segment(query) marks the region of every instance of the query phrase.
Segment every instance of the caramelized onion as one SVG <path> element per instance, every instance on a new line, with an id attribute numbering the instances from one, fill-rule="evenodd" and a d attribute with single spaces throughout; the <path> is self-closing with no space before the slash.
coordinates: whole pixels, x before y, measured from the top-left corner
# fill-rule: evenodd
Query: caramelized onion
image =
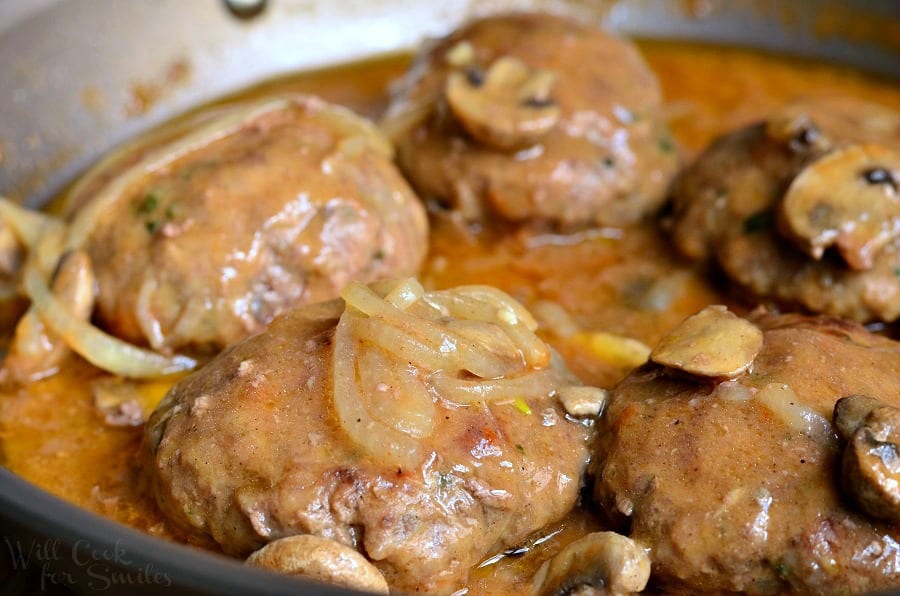
<path id="1" fill-rule="evenodd" d="M 419 281 L 411 278 L 400 283 L 385 295 L 385 300 L 398 309 L 404 310 L 422 298 L 425 293 L 424 289 Z"/>
<path id="2" fill-rule="evenodd" d="M 27 248 L 32 249 L 37 246 L 40 240 L 49 229 L 63 226 L 62 222 L 51 216 L 25 208 L 11 200 L 5 197 L 0 196 L 0 219 L 10 226 L 21 243 Z"/>
<path id="3" fill-rule="evenodd" d="M 378 127 L 382 134 L 393 143 L 405 136 L 408 132 L 428 119 L 435 109 L 440 93 L 436 92 L 415 101 L 405 101 L 402 105 L 392 106 L 378 123 Z"/>
<path id="4" fill-rule="evenodd" d="M 822 444 L 831 444 L 835 442 L 835 435 L 830 423 L 825 417 L 800 403 L 799 399 L 789 385 L 776 383 L 769 383 L 755 394 L 755 398 L 773 413 L 775 417 L 795 432 L 801 433 Z"/>
<path id="5" fill-rule="evenodd" d="M 23 284 L 33 306 L 47 327 L 61 338 L 74 351 L 99 368 L 122 376 L 134 378 L 150 378 L 161 377 L 192 369 L 197 361 L 184 356 L 167 357 L 129 344 L 107 334 L 85 321 L 79 319 L 69 311 L 67 307 L 54 297 L 44 278 L 31 262 L 24 269 Z"/>
<path id="6" fill-rule="evenodd" d="M 415 363 L 420 356 L 431 359 L 433 368 L 442 368 L 450 365 L 483 378 L 496 378 L 509 374 L 520 366 L 490 351 L 433 320 L 428 315 L 435 316 L 438 312 L 428 313 L 429 307 L 418 309 L 415 314 L 397 308 L 383 299 L 367 286 L 357 283 L 351 283 L 340 294 L 347 304 L 379 322 L 368 326 L 372 341 L 383 349 Z"/>
<path id="7" fill-rule="evenodd" d="M 327 105 L 322 101 L 316 98 L 306 98 L 310 106 L 319 109 L 316 114 L 328 122 L 332 130 L 338 131 L 344 139 L 343 143 L 345 152 L 348 145 L 355 145 L 360 148 L 364 146 L 379 153 L 388 160 L 392 160 L 394 156 L 394 148 L 389 139 L 380 131 L 378 127 L 366 119 L 361 118 L 350 109 L 335 105 Z"/>
<path id="8" fill-rule="evenodd" d="M 352 440 L 357 444 L 364 447 L 373 457 L 407 467 L 411 467 L 419 461 L 421 452 L 418 442 L 402 432 L 398 432 L 375 420 L 368 413 L 360 389 L 358 370 L 357 354 L 360 348 L 359 342 L 352 334 L 352 318 L 342 316 L 335 330 L 333 361 L 333 401 L 340 425 Z"/>
<path id="9" fill-rule="evenodd" d="M 503 295 L 497 289 L 481 286 L 462 286 L 449 293 L 434 293 L 431 300 L 446 308 L 450 315 L 459 318 L 490 323 L 499 326 L 514 343 L 529 365 L 539 367 L 545 366 L 549 360 L 549 353 L 546 345 L 534 332 L 537 327 L 536 322 L 527 310 Z"/>
<path id="10" fill-rule="evenodd" d="M 555 394 L 557 388 L 568 380 L 565 376 L 555 369 L 550 368 L 512 378 L 488 380 L 479 379 L 473 380 L 466 380 L 454 378 L 442 372 L 437 372 L 430 377 L 430 383 L 441 396 L 457 404 L 469 405 L 483 401 L 506 403 L 521 399 L 525 400 L 545 398 Z"/>
<path id="11" fill-rule="evenodd" d="M 372 416 L 377 420 L 415 438 L 423 438 L 431 435 L 434 427 L 435 405 L 433 399 L 418 376 L 416 368 L 410 365 L 395 364 L 382 350 L 372 349 L 364 349 L 359 352 L 358 356 L 361 390 L 368 396 Z"/>
<path id="12" fill-rule="evenodd" d="M 410 279 L 398 282 L 381 282 L 368 286 L 353 282 L 340 293 L 347 305 L 335 332 L 333 362 L 335 408 L 342 429 L 372 456 L 402 466 L 412 466 L 421 460 L 422 448 L 418 441 L 433 434 L 438 398 L 458 408 L 490 403 L 512 403 L 524 411 L 531 411 L 527 401 L 554 397 L 559 388 L 578 383 L 535 333 L 536 322 L 524 308 L 499 290 L 480 286 L 467 286 L 452 290 L 426 293 L 419 282 Z"/>

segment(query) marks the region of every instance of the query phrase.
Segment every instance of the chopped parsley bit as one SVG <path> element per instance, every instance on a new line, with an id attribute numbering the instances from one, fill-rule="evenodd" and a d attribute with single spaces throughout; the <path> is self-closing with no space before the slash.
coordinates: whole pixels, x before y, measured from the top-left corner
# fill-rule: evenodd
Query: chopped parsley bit
<path id="1" fill-rule="evenodd" d="M 896 268 L 895 268 L 893 272 L 894 272 L 894 276 L 898 279 L 900 279 L 900 267 Z"/>
<path id="2" fill-rule="evenodd" d="M 773 223 L 771 215 L 768 211 L 761 211 L 750 216 L 744 220 L 743 229 L 745 234 L 754 234 L 771 229 Z"/>
<path id="3" fill-rule="evenodd" d="M 779 578 L 786 578 L 788 571 L 786 565 L 781 562 L 779 562 L 774 565 L 773 570 Z"/>
<path id="4" fill-rule="evenodd" d="M 675 149 L 673 142 L 667 137 L 663 137 L 659 139 L 659 148 L 662 152 L 667 153 L 673 153 Z"/>
<path id="5" fill-rule="evenodd" d="M 174 219 L 177 215 L 179 210 L 179 206 L 177 202 L 172 202 L 166 209 L 164 215 L 166 220 L 170 220 Z"/>
<path id="6" fill-rule="evenodd" d="M 146 229 L 150 234 L 154 234 L 159 228 L 159 222 L 154 220 L 148 220 L 145 224 Z"/>
<path id="7" fill-rule="evenodd" d="M 615 161 L 612 156 L 607 156 L 603 158 L 603 163 L 604 167 L 609 168 L 613 168 L 615 165 Z"/>
<path id="8" fill-rule="evenodd" d="M 386 256 L 384 251 L 380 249 L 378 249 L 373 253 L 372 258 L 375 260 L 383 260 Z"/>
<path id="9" fill-rule="evenodd" d="M 146 193 L 136 209 L 137 214 L 148 214 L 153 212 L 158 206 L 160 199 L 158 195 L 153 191 Z"/>
<path id="10" fill-rule="evenodd" d="M 532 411 L 530 407 L 523 399 L 519 398 L 513 402 L 514 407 L 524 414 L 527 415 L 531 415 Z"/>

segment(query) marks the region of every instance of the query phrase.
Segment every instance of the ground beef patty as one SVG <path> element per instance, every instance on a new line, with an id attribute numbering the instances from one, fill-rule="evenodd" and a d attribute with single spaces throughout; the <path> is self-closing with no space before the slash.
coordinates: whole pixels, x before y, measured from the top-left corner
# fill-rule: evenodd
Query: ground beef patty
<path id="1" fill-rule="evenodd" d="M 720 137 L 679 176 L 673 186 L 672 237 L 677 247 L 690 258 L 715 262 L 733 282 L 757 296 L 819 312 L 861 321 L 894 321 L 900 314 L 900 114 L 886 108 L 847 99 L 832 98 L 804 101 L 787 107 L 767 120 Z"/>
<path id="2" fill-rule="evenodd" d="M 661 206 L 668 182 L 677 165 L 677 153 L 660 118 L 661 96 L 656 79 L 633 45 L 591 26 L 546 14 L 518 14 L 490 17 L 470 23 L 424 51 L 398 87 L 384 125 L 397 136 L 398 162 L 422 197 L 444 199 L 471 220 L 490 212 L 510 220 L 544 220 L 565 225 L 624 225 Z"/>
<path id="3" fill-rule="evenodd" d="M 163 351 L 196 348 L 216 350 L 260 330 L 276 315 L 293 306 L 333 298 L 350 280 L 371 281 L 385 277 L 416 274 L 427 249 L 427 221 L 420 203 L 391 160 L 391 149 L 372 124 L 347 110 L 312 97 L 288 95 L 212 111 L 140 141 L 92 171 L 69 205 L 75 222 L 89 218 L 92 224 L 83 242 L 96 274 L 99 289 L 96 318 L 118 337 Z"/>
<path id="4" fill-rule="evenodd" d="M 713 352 L 675 360 L 684 371 L 651 362 L 635 371 L 611 392 L 609 406 L 600 429 L 596 463 L 595 500 L 614 522 L 651 551 L 654 584 L 665 591 L 688 593 L 719 591 L 826 593 L 858 593 L 900 584 L 900 527 L 866 516 L 841 492 L 841 445 L 830 422 L 836 400 L 855 394 L 874 396 L 885 405 L 900 406 L 900 344 L 838 319 L 756 313 L 748 319 L 760 330 L 758 352 L 747 371 L 736 371 L 732 380 L 699 376 L 694 372 L 714 361 Z M 684 345 L 702 345 L 704 333 L 687 332 L 675 330 Z M 654 358 L 662 360 L 673 350 L 656 349 Z"/>
<path id="5" fill-rule="evenodd" d="M 194 533 L 211 536 L 226 552 L 243 556 L 269 542 L 296 534 L 314 534 L 359 549 L 379 567 L 393 590 L 449 593 L 464 584 L 470 567 L 488 555 L 515 544 L 575 506 L 587 457 L 591 424 L 568 417 L 556 394 L 578 383 L 534 335 L 529 314 L 503 294 L 479 287 L 428 293 L 411 304 L 415 284 L 376 296 L 354 283 L 347 308 L 339 301 L 297 309 L 278 317 L 267 330 L 228 349 L 208 365 L 176 385 L 150 419 L 145 435 L 159 507 L 172 519 Z"/>

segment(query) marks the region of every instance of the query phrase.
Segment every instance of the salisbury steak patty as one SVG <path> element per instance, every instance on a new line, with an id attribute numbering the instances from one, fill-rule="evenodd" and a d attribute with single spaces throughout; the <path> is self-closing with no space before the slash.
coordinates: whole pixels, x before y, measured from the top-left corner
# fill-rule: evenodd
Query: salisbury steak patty
<path id="1" fill-rule="evenodd" d="M 451 591 L 465 581 L 469 568 L 491 552 L 513 544 L 567 512 L 576 503 L 591 425 L 568 418 L 556 396 L 579 385 L 533 333 L 534 321 L 515 301 L 495 290 L 476 286 L 423 294 L 419 285 L 412 280 L 392 290 L 383 286 L 378 294 L 356 283 L 343 292 L 350 306 L 338 301 L 293 310 L 276 319 L 265 332 L 229 348 L 213 362 L 175 386 L 147 424 L 146 438 L 158 503 L 166 514 L 193 532 L 210 535 L 229 553 L 243 556 L 271 541 L 294 534 L 314 534 L 354 547 L 374 561 L 395 590 Z M 578 396 L 590 390 L 579 386 Z"/>
<path id="2" fill-rule="evenodd" d="M 543 220 L 565 225 L 624 225 L 659 207 L 678 161 L 674 147 L 660 118 L 661 96 L 657 81 L 633 45 L 589 25 L 546 14 L 515 14 L 475 20 L 426 50 L 419 57 L 394 96 L 384 125 L 397 136 L 398 161 L 421 196 L 444 199 L 468 218 L 477 219 L 486 211 L 514 221 Z"/>
<path id="3" fill-rule="evenodd" d="M 117 336 L 164 351 L 189 347 L 218 349 L 260 330 L 277 314 L 293 306 L 335 298 L 340 288 L 352 280 L 366 281 L 416 273 L 427 248 L 427 222 L 421 205 L 391 161 L 391 148 L 370 123 L 347 110 L 311 97 L 289 95 L 206 113 L 124 150 L 94 170 L 71 199 L 73 245 L 84 245 L 94 268 L 99 289 L 97 319 Z"/>
<path id="4" fill-rule="evenodd" d="M 694 259 L 715 262 L 732 281 L 758 295 L 789 305 L 800 305 L 814 312 L 846 317 L 862 322 L 874 320 L 894 321 L 900 313 L 900 114 L 887 108 L 843 98 L 821 98 L 789 105 L 766 120 L 720 137 L 681 174 L 673 185 L 673 240 L 682 253 Z"/>
<path id="5" fill-rule="evenodd" d="M 696 349 L 726 315 L 708 310 L 676 330 L 652 356 L 683 369 L 651 363 L 637 370 L 614 389 L 600 434 L 595 487 L 596 501 L 639 542 L 651 548 L 654 581 L 663 589 L 691 593 L 720 590 L 753 592 L 853 593 L 900 585 L 900 527 L 863 514 L 841 490 L 841 446 L 830 423 L 836 400 L 856 394 L 875 397 L 882 406 L 900 406 L 900 344 L 844 321 L 795 315 L 756 314 L 749 319 L 762 332 L 760 344 L 746 325 L 735 340 L 735 318 L 727 323 L 732 348 L 753 348 L 737 358 L 752 362 L 746 373 L 733 368 L 734 356 L 721 360 L 715 352 Z M 720 371 L 732 367 L 731 380 L 707 372 L 714 362 L 725 362 Z M 897 445 L 881 443 L 883 456 Z"/>

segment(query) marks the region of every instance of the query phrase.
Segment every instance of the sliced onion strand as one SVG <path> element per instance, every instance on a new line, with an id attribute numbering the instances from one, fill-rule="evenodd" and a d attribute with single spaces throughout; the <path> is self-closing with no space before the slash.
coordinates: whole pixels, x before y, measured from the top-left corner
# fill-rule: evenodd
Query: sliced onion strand
<path id="1" fill-rule="evenodd" d="M 358 350 L 357 340 L 353 338 L 350 319 L 342 317 L 335 330 L 333 358 L 333 401 L 340 425 L 354 442 L 363 447 L 375 458 L 402 466 L 412 467 L 420 460 L 420 448 L 418 442 L 405 434 L 390 428 L 373 419 L 366 410 L 359 385 L 358 366 L 356 354 Z"/>
<path id="2" fill-rule="evenodd" d="M 23 285 L 32 305 L 48 328 L 59 336 L 71 349 L 96 366 L 109 372 L 131 378 L 157 378 L 189 370 L 196 366 L 196 361 L 188 357 L 179 355 L 168 357 L 140 348 L 111 336 L 75 316 L 52 294 L 48 285 L 34 264 L 26 264 L 23 279 Z"/>

